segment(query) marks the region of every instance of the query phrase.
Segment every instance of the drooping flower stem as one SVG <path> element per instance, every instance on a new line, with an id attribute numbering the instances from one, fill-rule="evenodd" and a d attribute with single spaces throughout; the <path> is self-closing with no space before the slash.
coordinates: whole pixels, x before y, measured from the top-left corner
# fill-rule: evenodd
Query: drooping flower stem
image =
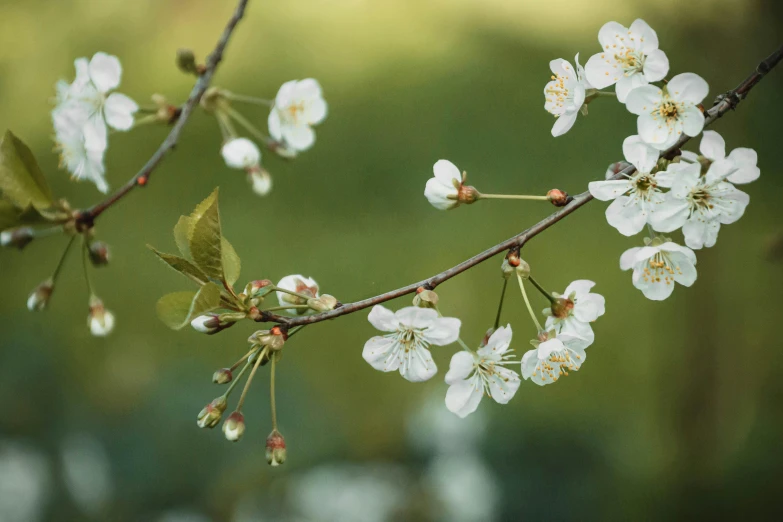
<path id="1" fill-rule="evenodd" d="M 500 322 L 503 305 L 504 303 L 504 299 L 507 287 L 508 279 L 504 279 L 497 312 L 494 324 L 494 329 L 497 330 L 499 326 Z"/>
<path id="2" fill-rule="evenodd" d="M 257 139 L 265 144 L 269 144 L 272 140 L 260 131 L 240 113 L 226 104 L 223 108 L 228 115 L 239 123 L 244 128 Z"/>
<path id="3" fill-rule="evenodd" d="M 557 300 L 547 291 L 531 276 L 527 277 L 531 283 L 540 291 L 550 302 L 551 303 L 553 303 Z"/>
<path id="4" fill-rule="evenodd" d="M 70 239 L 60 258 L 52 275 L 52 282 L 56 281 L 62 269 L 65 260 L 76 238 L 76 234 L 70 238 Z"/>
<path id="5" fill-rule="evenodd" d="M 236 411 L 240 412 L 244 403 L 246 397 L 249 389 L 251 385 L 256 372 L 262 361 L 268 352 L 268 348 L 264 347 L 258 355 L 246 383 L 242 393 L 239 399 L 237 404 Z"/>
<path id="6" fill-rule="evenodd" d="M 222 110 L 217 110 L 215 114 L 218 120 L 225 128 L 225 130 L 229 137 L 229 139 L 237 137 L 238 135 L 227 113 Z"/>
<path id="7" fill-rule="evenodd" d="M 231 101 L 236 101 L 242 103 L 249 103 L 259 105 L 269 106 L 270 107 L 274 105 L 274 101 L 255 97 L 246 95 L 237 94 L 232 92 L 226 91 L 222 91 L 223 96 L 227 99 Z"/>
<path id="8" fill-rule="evenodd" d="M 82 258 L 83 270 L 88 292 L 89 296 L 91 297 L 95 295 L 93 291 L 88 269 L 89 259 L 88 261 L 89 251 L 87 243 L 86 238 L 83 237 L 82 246 Z"/>
<path id="9" fill-rule="evenodd" d="M 485 194 L 481 193 L 478 197 L 478 199 L 501 199 L 524 200 L 532 200 L 549 201 L 549 198 L 546 196 L 524 195 L 516 195 L 494 194 Z"/>
<path id="10" fill-rule="evenodd" d="M 236 370 L 239 366 L 241 364 L 249 358 L 252 354 L 258 350 L 258 348 L 254 346 L 253 348 L 252 348 L 241 358 L 233 365 L 229 368 L 232 372 Z"/>
<path id="11" fill-rule="evenodd" d="M 276 366 L 277 354 L 273 354 L 271 358 L 270 383 L 270 406 L 272 421 L 272 426 L 273 432 L 277 430 L 276 400 L 275 395 L 275 370 Z"/>
<path id="12" fill-rule="evenodd" d="M 517 277 L 522 295 L 529 313 L 539 332 L 544 330 L 543 329 L 534 312 L 531 305 L 525 290 L 523 282 L 521 275 L 517 274 Z"/>
<path id="13" fill-rule="evenodd" d="M 227 399 L 234 389 L 238 384 L 244 374 L 251 365 L 252 363 L 249 361 L 247 361 L 242 369 L 232 381 L 223 396 Z M 246 358 L 250 356 L 254 350 L 251 351 Z M 244 358 L 238 362 L 237 365 L 242 362 L 245 358 Z"/>
<path id="14" fill-rule="evenodd" d="M 275 311 L 291 309 L 295 309 L 302 310 L 311 308 L 305 304 L 303 305 L 287 305 L 275 306 L 264 309 L 260 311 L 266 312 L 271 311 Z"/>

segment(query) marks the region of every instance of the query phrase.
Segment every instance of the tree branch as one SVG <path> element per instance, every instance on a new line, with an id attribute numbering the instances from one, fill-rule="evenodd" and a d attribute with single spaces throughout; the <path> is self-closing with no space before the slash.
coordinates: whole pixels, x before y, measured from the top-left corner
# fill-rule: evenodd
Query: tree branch
<path id="1" fill-rule="evenodd" d="M 345 304 L 333 310 L 312 315 L 296 317 L 288 317 L 272 314 L 264 314 L 263 321 L 280 323 L 289 327 L 312 324 L 352 313 L 415 292 L 420 287 L 431 289 L 504 251 L 521 248 L 526 242 L 552 226 L 593 199 L 592 195 L 587 191 L 574 197 L 570 203 L 524 231 L 474 256 L 451 268 L 429 278 L 364 300 Z M 783 59 L 783 45 L 757 66 L 756 70 L 736 88 L 718 97 L 712 107 L 705 112 L 705 127 L 735 108 L 747 95 L 750 90 L 772 69 Z M 661 153 L 660 157 L 672 158 L 678 154 L 681 147 L 692 138 L 683 134 L 675 145 Z M 627 165 L 611 179 L 618 179 L 624 176 L 633 174 L 636 170 L 632 165 Z"/>
<path id="2" fill-rule="evenodd" d="M 222 59 L 225 50 L 236 26 L 244 14 L 249 0 L 239 0 L 235 9 L 214 49 L 207 59 L 205 69 L 196 82 L 191 92 L 170 132 L 160 146 L 133 178 L 106 199 L 88 209 L 77 211 L 75 215 L 76 224 L 87 227 L 91 227 L 97 217 L 124 197 L 136 187 L 146 185 L 152 173 L 171 150 L 175 148 L 182 130 L 187 122 L 194 109 L 209 86 L 218 65 Z"/>

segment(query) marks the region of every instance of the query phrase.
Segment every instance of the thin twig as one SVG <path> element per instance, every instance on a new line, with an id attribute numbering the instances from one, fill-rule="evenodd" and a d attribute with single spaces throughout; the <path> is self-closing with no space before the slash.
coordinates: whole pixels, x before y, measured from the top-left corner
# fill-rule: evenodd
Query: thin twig
<path id="1" fill-rule="evenodd" d="M 560 221 L 593 199 L 592 195 L 587 191 L 574 197 L 570 203 L 522 232 L 470 258 L 455 266 L 429 278 L 364 300 L 346 304 L 333 310 L 311 315 L 292 318 L 271 314 L 265 314 L 265 320 L 290 326 L 312 324 L 356 312 L 393 299 L 416 292 L 419 287 L 434 288 L 438 285 L 509 249 L 522 247 L 526 242 Z M 736 88 L 718 97 L 713 107 L 705 112 L 705 127 L 735 108 L 758 82 L 783 59 L 783 45 L 757 66 L 756 70 Z M 660 157 L 672 158 L 677 155 L 680 148 L 692 138 L 683 134 L 676 144 L 661 153 Z M 610 179 L 619 179 L 633 174 L 636 169 L 629 164 Z"/>

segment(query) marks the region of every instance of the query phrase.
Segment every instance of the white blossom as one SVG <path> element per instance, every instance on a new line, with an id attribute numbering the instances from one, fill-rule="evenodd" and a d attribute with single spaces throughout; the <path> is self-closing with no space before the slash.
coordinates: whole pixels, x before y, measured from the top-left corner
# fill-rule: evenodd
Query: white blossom
<path id="1" fill-rule="evenodd" d="M 499 327 L 488 339 L 486 346 L 479 348 L 477 352 L 460 351 L 451 358 L 450 368 L 445 377 L 445 381 L 449 386 L 445 400 L 447 408 L 458 416 L 463 418 L 476 410 L 484 393 L 500 404 L 506 404 L 515 395 L 520 383 L 519 375 L 504 366 L 515 362 L 508 360 L 513 357 L 509 347 L 512 336 L 511 326 Z"/>
<path id="2" fill-rule="evenodd" d="M 721 177 L 732 183 L 741 184 L 749 183 L 759 178 L 760 170 L 757 165 L 757 153 L 753 149 L 741 147 L 734 149 L 727 157 L 725 140 L 716 131 L 705 130 L 700 145 L 700 153 L 711 162 L 710 167 L 714 177 Z M 692 156 L 686 155 L 684 150 L 683 154 L 684 158 L 693 161 Z"/>
<path id="3" fill-rule="evenodd" d="M 222 156 L 228 167 L 236 169 L 248 169 L 258 166 L 261 160 L 261 152 L 254 142 L 246 138 L 235 138 L 228 141 L 222 146 L 221 151 Z"/>
<path id="4" fill-rule="evenodd" d="M 691 73 L 685 73 L 674 76 L 663 89 L 652 85 L 647 85 L 635 88 L 627 95 L 626 106 L 631 113 L 638 115 L 637 124 L 638 133 L 645 142 L 660 150 L 664 150 L 674 145 L 683 133 L 692 137 L 697 136 L 702 131 L 704 124 L 704 115 L 698 106 L 708 94 L 708 84 L 698 75 Z"/>
<path id="5" fill-rule="evenodd" d="M 603 89 L 615 84 L 618 101 L 625 103 L 628 94 L 635 88 L 664 79 L 669 69 L 669 62 L 665 53 L 658 48 L 659 43 L 656 32 L 643 20 L 637 19 L 627 28 L 616 22 L 608 22 L 599 31 L 598 38 L 603 50 L 590 58 L 585 66 L 586 78 L 595 89 Z"/>
<path id="6" fill-rule="evenodd" d="M 386 372 L 398 370 L 403 377 L 412 382 L 426 381 L 436 374 L 437 368 L 428 349 L 429 345 L 445 346 L 458 340 L 461 321 L 455 318 L 442 318 L 434 309 L 414 307 L 407 307 L 399 310 L 395 313 L 380 305 L 375 305 L 367 318 L 373 326 L 388 334 L 373 337 L 364 344 L 363 357 L 374 369 Z"/>
<path id="7" fill-rule="evenodd" d="M 275 285 L 280 288 L 308 296 L 314 298 L 319 297 L 319 287 L 317 282 L 313 279 L 299 274 L 285 276 Z M 307 299 L 284 292 L 276 291 L 277 298 L 281 306 L 290 305 L 302 305 L 307 304 Z M 307 310 L 292 309 L 286 310 L 290 313 L 302 314 L 307 312 Z"/>
<path id="8" fill-rule="evenodd" d="M 579 336 L 562 333 L 555 336 L 548 335 L 544 341 L 533 341 L 534 348 L 525 353 L 521 361 L 521 369 L 522 375 L 525 380 L 529 379 L 542 386 L 556 382 L 560 378 L 561 374 L 579 370 L 586 357 L 585 346 L 585 340 Z"/>
<path id="9" fill-rule="evenodd" d="M 653 229 L 662 232 L 670 232 L 682 227 L 686 245 L 694 250 L 715 245 L 721 224 L 732 224 L 741 218 L 749 202 L 749 196 L 723 179 L 722 174 L 727 173 L 722 169 L 723 162 L 713 163 L 706 175 L 701 176 L 701 165 L 697 163 L 680 163 L 670 164 L 667 171 L 658 175 L 659 178 L 670 178 L 672 187 L 651 218 Z"/>
<path id="10" fill-rule="evenodd" d="M 596 284 L 588 280 L 578 280 L 571 283 L 562 295 L 554 294 L 554 296 L 565 300 L 565 304 L 561 308 L 557 316 L 552 314 L 552 308 L 547 308 L 542 312 L 548 316 L 545 327 L 547 331 L 554 329 L 558 336 L 567 334 L 573 337 L 571 344 L 583 349 L 591 345 L 594 341 L 594 334 L 590 324 L 605 313 L 605 300 L 603 296 L 589 291 Z"/>
<path id="11" fill-rule="evenodd" d="M 651 241 L 647 246 L 631 248 L 623 253 L 620 259 L 620 269 L 625 270 L 633 269 L 632 281 L 634 286 L 640 290 L 648 299 L 660 301 L 670 296 L 674 289 L 675 282 L 687 287 L 691 286 L 697 278 L 696 263 L 696 255 L 690 248 L 684 247 L 670 241 L 665 242 L 656 238 Z"/>
<path id="12" fill-rule="evenodd" d="M 461 204 L 458 198 L 460 188 L 462 184 L 462 175 L 457 167 L 449 161 L 441 159 L 436 162 L 433 167 L 433 172 L 434 176 L 427 181 L 425 188 L 424 195 L 435 208 L 442 210 L 446 210 L 455 208 Z"/>
<path id="13" fill-rule="evenodd" d="M 625 139 L 622 147 L 626 161 L 634 165 L 636 172 L 626 179 L 589 182 L 589 191 L 597 199 L 604 201 L 614 200 L 606 210 L 607 222 L 627 237 L 639 233 L 649 221 L 651 215 L 665 198 L 661 188 L 669 185 L 650 172 L 656 167 L 659 154 L 657 150 L 643 142 L 639 136 L 632 136 Z"/>
<path id="14" fill-rule="evenodd" d="M 93 182 L 101 193 L 107 193 L 109 189 L 108 183 L 105 179 L 105 170 L 103 160 L 106 146 L 93 138 L 88 138 L 83 131 L 88 117 L 87 113 L 74 106 L 64 106 L 53 111 L 52 115 L 55 134 L 55 147 L 60 153 L 60 167 L 66 169 L 77 180 L 87 180 Z"/>
<path id="15" fill-rule="evenodd" d="M 567 60 L 559 59 L 550 61 L 550 68 L 553 74 L 551 81 L 546 84 L 544 92 L 545 96 L 545 109 L 556 117 L 556 121 L 551 131 L 552 135 L 556 137 L 565 134 L 575 123 L 577 116 L 585 101 L 586 95 L 586 90 L 591 88 L 584 75 L 584 70 L 579 63 L 578 53 L 575 58 L 576 70 Z"/>
<path id="16" fill-rule="evenodd" d="M 310 78 L 299 81 L 295 80 L 284 83 L 278 92 L 272 109 L 268 118 L 269 132 L 275 140 L 283 142 L 285 146 L 296 151 L 303 151 L 310 148 L 315 140 L 315 134 L 312 127 L 324 120 L 327 114 L 327 105 L 322 95 L 321 87 L 315 79 Z"/>
<path id="17" fill-rule="evenodd" d="M 249 174 L 249 176 L 253 192 L 260 196 L 266 196 L 272 191 L 272 177 L 265 169 L 253 169 Z"/>

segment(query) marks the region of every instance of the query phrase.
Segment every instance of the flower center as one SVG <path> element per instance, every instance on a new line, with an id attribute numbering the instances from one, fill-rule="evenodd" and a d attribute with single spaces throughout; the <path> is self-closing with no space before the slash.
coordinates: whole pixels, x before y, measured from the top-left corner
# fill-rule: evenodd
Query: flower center
<path id="1" fill-rule="evenodd" d="M 672 262 L 666 252 L 659 252 L 652 256 L 648 261 L 642 273 L 642 277 L 645 282 L 652 283 L 658 283 L 663 282 L 668 285 L 674 283 L 674 274 L 682 275 L 682 271 L 678 265 Z"/>
<path id="2" fill-rule="evenodd" d="M 547 96 L 546 101 L 553 105 L 546 110 L 557 117 L 564 111 L 566 102 L 573 99 L 573 93 L 566 87 L 565 83 L 570 77 L 558 74 L 555 76 L 551 76 L 551 80 L 545 92 Z"/>
<path id="3" fill-rule="evenodd" d="M 427 347 L 428 343 L 423 338 L 423 329 L 415 329 L 401 325 L 397 332 L 389 335 L 393 338 L 401 345 L 405 353 L 407 353 L 419 346 Z"/>
<path id="4" fill-rule="evenodd" d="M 532 375 L 534 378 L 540 371 L 542 380 L 546 380 L 548 376 L 553 382 L 558 379 L 560 373 L 567 376 L 569 370 L 574 371 L 578 371 L 578 367 L 567 350 L 560 352 L 552 352 L 547 359 L 540 361 Z M 576 355 L 576 359 L 580 359 L 580 355 Z"/>
<path id="5" fill-rule="evenodd" d="M 626 49 L 625 51 L 619 54 L 615 54 L 614 58 L 620 65 L 626 77 L 642 71 L 644 64 L 644 56 L 637 51 L 630 49 Z"/>
<path id="6" fill-rule="evenodd" d="M 683 104 L 674 101 L 667 97 L 662 102 L 653 112 L 654 116 L 656 113 L 660 116 L 669 124 L 675 123 L 683 109 Z"/>
<path id="7" fill-rule="evenodd" d="M 657 189 L 657 184 L 654 176 L 645 173 L 645 174 L 638 175 L 634 182 L 634 191 L 639 195 L 643 197 L 648 197 L 653 192 Z"/>
<path id="8" fill-rule="evenodd" d="M 291 103 L 285 110 L 285 114 L 287 118 L 292 124 L 296 125 L 299 123 L 299 119 L 305 111 L 305 105 L 304 101 L 301 101 L 297 103 Z"/>

